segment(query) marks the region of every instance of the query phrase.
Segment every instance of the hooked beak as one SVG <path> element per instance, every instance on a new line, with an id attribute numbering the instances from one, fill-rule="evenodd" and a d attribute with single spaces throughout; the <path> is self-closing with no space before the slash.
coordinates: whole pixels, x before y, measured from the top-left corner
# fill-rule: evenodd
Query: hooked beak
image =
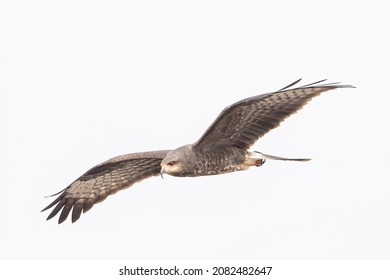
<path id="1" fill-rule="evenodd" d="M 162 179 L 164 179 L 163 176 L 164 172 L 165 174 L 165 170 L 166 169 L 162 168 L 160 170 L 160 175 Z"/>

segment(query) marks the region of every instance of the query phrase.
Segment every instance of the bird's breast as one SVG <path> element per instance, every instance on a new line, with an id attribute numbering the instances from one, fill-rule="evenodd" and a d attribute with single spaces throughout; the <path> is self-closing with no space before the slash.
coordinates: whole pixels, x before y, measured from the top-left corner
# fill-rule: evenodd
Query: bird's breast
<path id="1" fill-rule="evenodd" d="M 244 160 L 244 156 L 238 151 L 237 152 L 233 151 L 223 151 L 221 152 L 216 152 L 204 153 L 197 157 L 197 161 L 195 171 L 196 175 L 194 176 L 214 175 L 226 173 L 233 172 L 245 169 L 246 166 L 242 164 Z"/>

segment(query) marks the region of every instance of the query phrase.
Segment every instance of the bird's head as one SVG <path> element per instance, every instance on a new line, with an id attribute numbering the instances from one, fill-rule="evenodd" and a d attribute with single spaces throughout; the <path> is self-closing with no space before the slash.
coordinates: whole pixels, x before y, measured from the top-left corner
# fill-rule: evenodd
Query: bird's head
<path id="1" fill-rule="evenodd" d="M 194 170 L 195 162 L 196 159 L 192 151 L 189 146 L 184 146 L 179 148 L 168 153 L 161 163 L 161 168 L 160 173 L 162 177 L 164 173 L 174 176 L 184 177 L 189 176 L 193 176 L 192 174 Z"/>

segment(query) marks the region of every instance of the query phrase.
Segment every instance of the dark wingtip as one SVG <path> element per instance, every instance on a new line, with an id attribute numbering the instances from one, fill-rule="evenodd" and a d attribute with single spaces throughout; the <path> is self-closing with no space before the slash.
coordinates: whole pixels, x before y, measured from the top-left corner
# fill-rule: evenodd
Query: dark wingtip
<path id="1" fill-rule="evenodd" d="M 59 202 L 61 201 L 64 196 L 64 195 L 65 194 L 61 195 L 58 197 L 51 203 L 43 209 L 40 211 L 43 212 L 49 209 L 55 205 Z"/>
<path id="2" fill-rule="evenodd" d="M 65 205 L 62 210 L 58 221 L 59 223 L 59 224 L 65 221 L 67 218 L 74 205 L 74 203 L 73 199 L 70 199 L 66 201 Z"/>
<path id="3" fill-rule="evenodd" d="M 57 195 L 65 191 L 68 187 L 54 194 L 46 196 L 44 197 L 47 198 L 52 197 Z"/>
<path id="4" fill-rule="evenodd" d="M 321 79 L 323 80 L 319 80 L 319 81 L 308 84 L 301 86 L 302 88 L 305 87 L 309 87 L 315 85 L 317 85 L 323 82 L 327 81 L 327 79 Z M 335 84 L 338 84 L 336 83 L 332 83 L 330 84 L 324 84 L 320 86 L 328 85 Z"/>
<path id="5" fill-rule="evenodd" d="M 354 86 L 350 85 L 339 84 L 341 83 L 339 82 L 328 83 L 320 84 L 323 82 L 327 81 L 327 79 L 325 79 L 312 83 L 303 86 L 300 88 L 305 88 L 313 86 L 324 87 L 341 88 L 355 88 Z"/>
<path id="6" fill-rule="evenodd" d="M 322 87 L 341 88 L 356 88 L 355 86 L 349 85 L 344 85 L 339 83 L 341 82 L 337 82 L 321 84 L 322 83 L 328 80 L 326 79 L 322 79 L 322 80 L 301 86 L 298 88 L 306 88 L 314 86 Z M 281 91 L 286 90 L 290 88 L 298 83 L 303 79 L 301 78 L 285 87 L 277 91 Z"/>
<path id="7" fill-rule="evenodd" d="M 279 91 L 282 91 L 287 89 L 293 86 L 298 83 L 303 79 L 301 78 L 297 80 L 290 84 L 286 86 L 281 89 L 277 90 Z"/>
<path id="8" fill-rule="evenodd" d="M 80 218 L 82 211 L 84 203 L 84 202 L 83 198 L 75 203 L 73 207 L 71 219 L 72 223 L 74 223 Z"/>

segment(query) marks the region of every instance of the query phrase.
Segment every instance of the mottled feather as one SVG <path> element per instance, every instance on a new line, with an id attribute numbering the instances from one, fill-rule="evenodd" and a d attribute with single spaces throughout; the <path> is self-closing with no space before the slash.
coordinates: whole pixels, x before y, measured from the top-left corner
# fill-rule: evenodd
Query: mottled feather
<path id="1" fill-rule="evenodd" d="M 45 208 L 41 211 L 44 211 L 54 206 L 55 207 L 47 218 L 49 220 L 60 212 L 59 224 L 66 220 L 72 209 L 72 223 L 78 220 L 82 212 L 84 213 L 91 209 L 93 205 L 106 199 L 108 195 L 112 195 L 119 191 L 129 187 L 135 183 L 151 176 L 159 175 L 160 169 L 160 163 L 169 151 L 165 150 L 163 151 L 158 151 L 128 154 L 113 158 L 92 168 L 73 182 L 70 186 L 63 190 L 61 195 Z"/>
<path id="2" fill-rule="evenodd" d="M 239 101 L 225 108 L 197 142 L 194 144 L 194 148 L 204 151 L 231 146 L 235 146 L 240 148 L 246 150 L 256 142 L 261 137 L 271 130 L 277 127 L 283 120 L 303 107 L 308 101 L 326 91 L 338 88 L 349 87 L 353 87 L 348 85 L 340 85 L 336 83 L 326 84 L 318 84 L 325 80 L 292 89 L 287 89 L 301 80 L 299 80 L 276 92 L 259 95 Z"/>

